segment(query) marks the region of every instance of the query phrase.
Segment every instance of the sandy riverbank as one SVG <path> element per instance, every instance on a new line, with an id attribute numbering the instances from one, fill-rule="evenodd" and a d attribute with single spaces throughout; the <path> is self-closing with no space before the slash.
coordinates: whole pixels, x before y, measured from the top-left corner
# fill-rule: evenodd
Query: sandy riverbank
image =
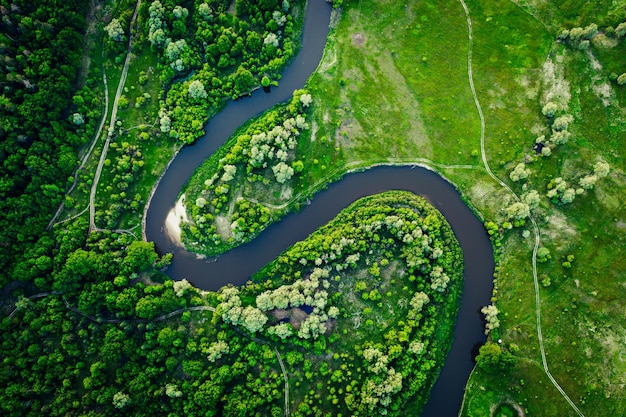
<path id="1" fill-rule="evenodd" d="M 187 214 L 184 206 L 185 196 L 183 193 L 180 197 L 173 208 L 169 211 L 165 221 L 164 231 L 173 243 L 183 248 L 184 246 L 181 240 L 181 230 L 180 226 L 181 222 L 187 222 L 188 220 Z"/>

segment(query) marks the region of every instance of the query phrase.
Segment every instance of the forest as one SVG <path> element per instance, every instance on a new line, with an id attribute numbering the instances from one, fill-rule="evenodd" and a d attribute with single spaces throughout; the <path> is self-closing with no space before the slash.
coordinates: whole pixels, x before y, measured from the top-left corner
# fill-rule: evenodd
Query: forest
<path id="1" fill-rule="evenodd" d="M 283 415 L 285 383 L 290 385 L 288 406 L 294 416 L 337 415 L 338 409 L 347 415 L 398 415 L 421 408 L 449 347 L 462 281 L 462 256 L 453 234 L 443 217 L 427 201 L 405 192 L 391 192 L 358 200 L 327 225 L 287 251 L 255 275 L 252 282 L 240 288 L 227 286 L 217 293 L 202 294 L 185 281 L 146 282 L 145 275 L 157 278 L 153 271 L 160 265 L 151 245 L 108 233 L 90 235 L 83 248 L 72 253 L 56 276 L 52 291 L 40 299 L 20 298 L 13 313 L 2 321 L 4 367 L 2 373 L 2 409 L 9 415 L 73 414 L 84 415 L 114 415 L 121 410 L 128 414 Z"/>
<path id="2" fill-rule="evenodd" d="M 306 0 L 143 0 L 46 1 L 0 0 L 0 358 L 0 415 L 248 415 L 252 416 L 419 415 L 450 346 L 463 278 L 462 254 L 446 220 L 425 199 L 399 191 L 360 199 L 311 236 L 288 249 L 241 286 L 203 293 L 184 280 L 174 282 L 164 273 L 173 257 L 141 238 L 142 216 L 156 181 L 179 151 L 199 141 L 209 120 L 232 102 L 281 84 L 281 72 L 300 50 Z M 481 310 L 488 342 L 479 349 L 461 415 L 623 415 L 624 331 L 621 278 L 624 248 L 624 121 L 626 27 L 623 2 L 570 0 L 556 3 L 486 0 L 390 3 L 334 0 L 331 30 L 322 61 L 310 80 L 288 100 L 244 124 L 197 172 L 182 192 L 189 220 L 181 223 L 184 244 L 212 257 L 252 240 L 268 225 L 302 206 L 319 190 L 350 171 L 382 164 L 426 165 L 452 182 L 484 223 L 497 254 L 492 303 Z"/>

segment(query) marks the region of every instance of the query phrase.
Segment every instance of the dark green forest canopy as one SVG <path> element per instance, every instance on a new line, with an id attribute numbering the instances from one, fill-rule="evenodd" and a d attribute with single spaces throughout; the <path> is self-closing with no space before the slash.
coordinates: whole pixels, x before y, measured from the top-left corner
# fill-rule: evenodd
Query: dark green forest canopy
<path id="1" fill-rule="evenodd" d="M 34 242 L 40 237 L 51 217 L 53 209 L 61 202 L 67 179 L 76 166 L 76 152 L 92 133 L 99 104 L 89 89 L 78 90 L 74 84 L 80 65 L 87 1 L 62 1 L 34 2 L 1 0 L 0 5 L 0 244 L 2 248 L 0 256 L 0 283 L 5 284 L 9 278 L 28 280 L 50 272 L 49 259 L 34 265 L 34 261 L 51 249 L 49 240 L 40 243 L 37 253 L 32 253 Z M 12 265 L 19 259 L 26 259 L 26 263 L 13 271 Z M 72 114 L 80 114 L 80 120 L 72 121 Z"/>

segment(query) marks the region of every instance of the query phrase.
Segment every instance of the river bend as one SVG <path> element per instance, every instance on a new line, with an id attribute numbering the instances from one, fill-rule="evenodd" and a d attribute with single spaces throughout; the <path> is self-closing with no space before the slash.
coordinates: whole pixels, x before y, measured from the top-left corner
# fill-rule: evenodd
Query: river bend
<path id="1" fill-rule="evenodd" d="M 154 241 L 159 252 L 174 252 L 173 262 L 166 272 L 174 280 L 186 278 L 197 287 L 208 290 L 216 290 L 229 283 L 239 285 L 245 283 L 251 275 L 297 241 L 305 239 L 312 232 L 332 219 L 340 211 L 358 198 L 389 190 L 406 190 L 423 196 L 442 212 L 451 226 L 463 250 L 465 269 L 464 289 L 452 347 L 424 410 L 421 416 L 456 417 L 461 406 L 465 386 L 473 365 L 472 357 L 478 346 L 484 342 L 484 325 L 479 311 L 481 307 L 490 303 L 494 265 L 492 248 L 482 223 L 463 202 L 458 192 L 450 183 L 434 172 L 418 166 L 380 166 L 361 172 L 349 174 L 320 193 L 299 212 L 290 214 L 279 222 L 269 227 L 253 241 L 212 259 L 202 258 L 173 244 L 164 231 L 165 217 L 173 207 L 180 192 L 198 166 L 231 136 L 237 128 L 249 119 L 276 104 L 289 99 L 295 89 L 302 88 L 320 61 L 327 37 L 330 18 L 330 8 L 324 0 L 308 0 L 301 50 L 283 74 L 279 87 L 273 88 L 269 95 L 258 89 L 251 97 L 229 103 L 224 110 L 210 120 L 205 129 L 206 133 L 196 144 L 182 149 L 172 162 L 157 185 L 146 213 L 144 232 L 147 240 Z"/>

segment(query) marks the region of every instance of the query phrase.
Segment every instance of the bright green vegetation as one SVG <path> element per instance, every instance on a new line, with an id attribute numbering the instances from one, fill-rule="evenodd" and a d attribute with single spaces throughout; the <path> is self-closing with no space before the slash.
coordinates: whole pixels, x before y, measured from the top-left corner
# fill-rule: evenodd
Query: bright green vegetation
<path id="1" fill-rule="evenodd" d="M 226 287 L 219 292 L 202 295 L 185 281 L 166 280 L 153 269 L 167 260 L 157 258 L 150 243 L 132 242 L 126 235 L 96 232 L 85 241 L 80 223 L 58 234 L 60 249 L 52 290 L 62 291 L 37 300 L 19 299 L 15 314 L 2 320 L 3 353 L 7 359 L 0 376 L 3 388 L 0 406 L 6 415 L 83 414 L 97 409 L 99 415 L 162 413 L 202 415 L 252 415 L 284 415 L 284 378 L 288 378 L 290 415 L 307 416 L 331 409 L 338 415 L 371 416 L 387 410 L 389 416 L 419 411 L 449 348 L 462 282 L 462 255 L 447 221 L 426 200 L 405 192 L 390 192 L 357 201 L 309 238 L 284 252 L 255 276 L 254 282 L 240 288 Z M 66 242 L 82 241 L 84 249 L 68 252 Z"/>
<path id="2" fill-rule="evenodd" d="M 467 26 L 460 2 L 452 1 L 437 4 L 379 5 L 374 2 L 348 4 L 331 37 L 324 59 L 308 86 L 313 98 L 311 124 L 318 127 L 318 135 L 335 138 L 349 167 L 366 166 L 386 161 L 402 162 L 431 160 L 490 222 L 499 251 L 498 283 L 494 301 L 499 310 L 500 326 L 493 331 L 492 339 L 502 338 L 507 352 L 514 352 L 519 364 L 506 376 L 485 379 L 484 385 L 470 384 L 470 396 L 491 398 L 466 404 L 466 415 L 482 415 L 504 398 L 513 398 L 530 414 L 567 415 L 574 412 L 564 400 L 552 401 L 557 393 L 543 374 L 536 333 L 534 289 L 530 262 L 533 239 L 526 217 L 531 210 L 540 225 L 542 244 L 552 257 L 539 265 L 543 333 L 551 372 L 586 416 L 624 412 L 618 387 L 625 351 L 616 344 L 625 331 L 616 302 L 625 294 L 619 278 L 624 251 L 623 238 L 624 207 L 619 196 L 624 194 L 623 161 L 624 127 L 620 87 L 614 74 L 622 74 L 621 41 L 613 48 L 596 49 L 601 32 L 585 34 L 592 39 L 591 50 L 605 67 L 601 68 L 575 45 L 564 46 L 554 42 L 559 32 L 546 30 L 544 24 L 510 1 L 468 2 L 473 25 L 472 71 L 486 123 L 485 152 L 492 169 L 523 198 L 519 205 L 481 170 L 461 170 L 452 163 L 480 167 L 479 121 L 467 78 Z M 552 155 L 536 155 L 535 140 L 543 135 Z M 547 117 L 541 111 L 551 99 L 558 104 L 554 115 Z M 488 372 L 479 367 L 471 379 L 484 377 Z M 583 32 L 594 20 L 578 19 Z M 501 391 L 503 377 L 509 381 L 506 392 Z M 524 366 L 526 359 L 540 366 Z M 563 104 L 560 96 L 571 97 Z M 597 3 L 585 7 L 602 8 Z"/>
<path id="3" fill-rule="evenodd" d="M 429 389 L 448 349 L 462 281 L 462 259 L 458 244 L 443 217 L 423 199 L 405 192 L 390 192 L 359 200 L 343 211 L 331 222 L 285 252 L 255 275 L 254 282 L 240 289 L 226 288 L 221 291 L 217 312 L 225 322 L 235 324 L 272 341 L 289 361 L 290 356 L 297 358 L 288 368 L 293 415 L 304 416 L 328 410 L 346 415 L 379 415 L 383 409 L 391 415 L 400 415 L 408 411 L 417 412 L 428 397 Z"/>
<path id="4" fill-rule="evenodd" d="M 269 82 L 280 78 L 280 71 L 298 50 L 304 4 L 300 2 L 237 2 L 236 10 L 229 9 L 230 2 L 213 2 L 209 5 L 179 4 L 169 1 L 143 2 L 133 32 L 133 52 L 123 93 L 120 99 L 111 146 L 97 190 L 95 226 L 122 230 L 137 235 L 143 208 L 154 184 L 181 143 L 190 143 L 203 134 L 203 126 L 209 118 L 219 111 L 228 99 L 243 96 L 259 86 L 263 77 Z M 116 4 L 113 12 L 96 9 L 94 19 L 106 20 L 102 42 L 97 42 L 91 51 L 94 76 L 100 78 L 99 65 L 106 71 L 109 100 L 109 113 L 101 138 L 105 137 L 130 35 L 129 26 L 135 3 L 127 1 Z M 87 207 L 92 177 L 86 172 L 74 192 L 65 199 L 65 212 L 61 219 L 67 219 L 81 213 Z M 102 143 L 97 143 L 93 154 L 86 164 L 84 172 L 95 171 Z"/>
<path id="5" fill-rule="evenodd" d="M 310 104 L 311 96 L 304 90 L 297 90 L 288 105 L 277 106 L 255 121 L 242 128 L 200 167 L 183 191 L 191 217 L 189 224 L 184 225 L 185 241 L 194 243 L 196 250 L 211 254 L 221 253 L 256 236 L 271 220 L 285 213 L 285 206 L 274 210 L 257 201 L 273 195 L 278 203 L 291 199 L 296 178 L 303 169 L 303 161 L 296 159 L 300 156 L 296 151 L 299 136 L 309 128 L 305 118 L 305 111 Z"/>

